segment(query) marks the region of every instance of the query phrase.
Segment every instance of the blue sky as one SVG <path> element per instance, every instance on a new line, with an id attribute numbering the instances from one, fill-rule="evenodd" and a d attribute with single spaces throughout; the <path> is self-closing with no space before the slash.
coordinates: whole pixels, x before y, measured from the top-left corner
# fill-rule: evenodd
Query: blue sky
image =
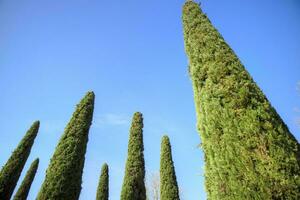
<path id="1" fill-rule="evenodd" d="M 187 59 L 184 52 L 181 18 L 181 11 L 183 0 L 150 1 L 124 0 L 105 1 L 87 0 L 29 0 L 25 1 L 9 0 L 1 0 L 0 5 L 0 88 L 1 93 L 0 106 L 0 133 L 1 139 L 0 166 L 4 165 L 9 156 L 33 121 L 37 119 L 41 120 L 41 126 L 30 156 L 22 174 L 21 180 L 30 164 L 36 157 L 40 157 L 40 166 L 28 199 L 34 199 L 43 180 L 46 168 L 57 143 L 73 111 L 74 107 L 88 90 L 93 90 L 96 95 L 94 118 L 90 132 L 83 178 L 82 190 L 80 199 L 85 200 L 94 199 L 101 166 L 106 161 L 110 168 L 110 196 L 112 200 L 119 200 L 127 153 L 128 132 L 132 115 L 136 110 L 144 113 L 144 136 L 146 171 L 150 174 L 159 171 L 160 140 L 162 135 L 167 133 L 170 137 L 178 181 L 185 200 L 205 199 L 203 179 L 203 156 L 201 150 L 196 146 L 201 142 L 195 128 L 196 123 L 192 89 L 187 70 Z M 295 122 L 300 115 L 300 93 L 295 89 L 300 78 L 300 3 L 296 0 L 267 0 L 263 1 L 255 0 L 240 1 L 236 0 L 221 1 L 213 0 L 202 0 L 202 8 L 240 58 L 250 73 L 299 141 L 300 137 L 300 129 Z"/>

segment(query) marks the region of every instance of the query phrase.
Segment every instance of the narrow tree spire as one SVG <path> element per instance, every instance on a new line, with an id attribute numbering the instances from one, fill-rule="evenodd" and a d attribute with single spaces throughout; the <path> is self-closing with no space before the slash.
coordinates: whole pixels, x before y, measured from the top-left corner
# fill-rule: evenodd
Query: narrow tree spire
<path id="1" fill-rule="evenodd" d="M 38 168 L 39 161 L 38 157 L 37 159 L 33 161 L 29 169 L 26 174 L 24 179 L 21 184 L 13 199 L 16 200 L 26 200 L 32 183 L 33 181 Z"/>
<path id="2" fill-rule="evenodd" d="M 300 146 L 285 124 L 246 70 L 238 58 L 196 3 L 189 1 L 183 5 L 183 21 L 185 48 L 189 61 L 189 71 L 193 85 L 198 127 L 205 156 L 205 181 L 208 199 L 300 199 Z"/>
<path id="3" fill-rule="evenodd" d="M 108 200 L 109 196 L 109 169 L 107 164 L 106 163 L 102 166 L 101 170 L 101 174 L 99 180 L 99 184 L 98 184 L 96 200 Z"/>
<path id="4" fill-rule="evenodd" d="M 77 106 L 75 111 L 71 119 L 65 129 L 64 133 L 61 138 L 50 161 L 50 163 L 46 172 L 46 176 L 37 198 L 39 200 L 46 200 L 50 199 L 61 200 L 77 200 L 81 191 L 82 175 L 88 138 L 89 129 L 92 121 L 94 105 L 94 92 L 88 92 L 84 98 L 80 102 Z"/>
<path id="5" fill-rule="evenodd" d="M 179 200 L 179 191 L 176 177 L 174 165 L 172 157 L 171 146 L 169 139 L 170 138 L 166 135 L 162 137 L 161 147 L 160 164 L 160 199 L 163 200 Z"/>
<path id="6" fill-rule="evenodd" d="M 35 121 L 27 132 L 26 134 L 20 142 L 17 148 L 16 148 L 7 162 L 3 167 L 0 173 L 0 199 L 3 200 L 9 200 L 11 197 L 18 180 L 25 164 L 29 155 L 33 144 L 38 132 L 39 126 L 39 121 Z"/>
<path id="7" fill-rule="evenodd" d="M 128 155 L 126 164 L 125 175 L 122 188 L 121 196 L 121 200 L 146 200 L 146 193 L 144 181 L 145 173 L 145 167 L 143 151 L 144 150 L 143 141 L 143 118 L 141 112 L 136 112 L 133 117 L 130 132 L 128 148 Z"/>

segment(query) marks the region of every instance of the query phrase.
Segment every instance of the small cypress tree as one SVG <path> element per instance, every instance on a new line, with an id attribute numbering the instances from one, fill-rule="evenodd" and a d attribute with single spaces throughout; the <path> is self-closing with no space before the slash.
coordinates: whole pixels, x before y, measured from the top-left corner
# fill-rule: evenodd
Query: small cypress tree
<path id="1" fill-rule="evenodd" d="M 97 189 L 97 193 L 96 200 L 108 200 L 109 196 L 109 169 L 107 164 L 106 163 L 102 165 L 101 172 L 101 173 L 99 181 L 99 184 Z"/>
<path id="2" fill-rule="evenodd" d="M 208 199 L 300 199 L 300 146 L 285 124 L 246 70 L 233 51 L 226 43 L 223 38 L 200 8 L 198 4 L 192 1 L 187 1 L 183 7 L 183 21 L 185 48 L 189 61 L 189 71 L 193 86 L 197 118 L 197 124 L 200 134 L 205 157 L 205 181 Z"/>
<path id="3" fill-rule="evenodd" d="M 27 132 L 26 134 L 20 142 L 17 148 L 16 148 L 7 162 L 3 167 L 0 173 L 0 199 L 3 200 L 9 200 L 11 197 L 18 180 L 25 164 L 29 155 L 33 144 L 38 132 L 39 126 L 39 121 L 35 121 Z"/>
<path id="4" fill-rule="evenodd" d="M 174 165 L 172 157 L 171 146 L 169 139 L 170 138 L 166 135 L 162 137 L 161 147 L 160 164 L 160 199 L 163 200 L 179 200 L 179 191 L 176 177 Z"/>
<path id="5" fill-rule="evenodd" d="M 77 200 L 79 197 L 81 189 L 82 175 L 88 138 L 89 129 L 92 122 L 94 103 L 94 92 L 88 92 L 84 98 L 80 102 L 77 106 L 75 111 L 64 132 L 57 146 L 46 172 L 46 176 L 37 198 L 39 200 L 46 200 L 50 199 L 61 200 Z"/>
<path id="6" fill-rule="evenodd" d="M 27 172 L 25 177 L 20 186 L 13 199 L 16 200 L 26 200 L 32 183 L 33 181 L 38 168 L 39 161 L 38 157 L 31 165 L 28 171 Z"/>
<path id="7" fill-rule="evenodd" d="M 130 132 L 128 148 L 128 155 L 126 164 L 125 175 L 122 188 L 121 196 L 121 200 L 146 200 L 146 191 L 144 182 L 145 172 L 145 167 L 143 151 L 144 150 L 143 143 L 143 118 L 141 112 L 136 112 L 133 117 Z"/>

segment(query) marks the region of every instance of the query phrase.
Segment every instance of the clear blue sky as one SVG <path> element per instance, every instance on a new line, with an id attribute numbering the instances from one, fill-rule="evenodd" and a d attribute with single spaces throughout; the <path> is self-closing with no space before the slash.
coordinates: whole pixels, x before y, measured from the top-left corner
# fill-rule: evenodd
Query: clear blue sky
<path id="1" fill-rule="evenodd" d="M 181 10 L 184 0 L 153 0 L 149 1 L 127 0 L 102 1 L 90 0 L 29 0 L 25 1 L 9 0 L 1 0 L 0 5 L 0 109 L 1 113 L 0 118 L 0 167 L 4 164 L 32 122 L 38 118 L 41 122 L 41 127 L 30 156 L 22 174 L 21 180 L 29 165 L 36 157 L 40 157 L 40 166 L 29 196 L 30 200 L 34 199 L 44 178 L 45 171 L 55 147 L 73 111 L 74 107 L 88 90 L 93 90 L 96 95 L 94 118 L 88 143 L 81 196 L 81 200 L 94 199 L 101 165 L 106 161 L 110 167 L 110 200 L 119 200 L 127 153 L 128 132 L 132 114 L 136 111 L 141 111 L 144 115 L 144 138 L 146 170 L 148 174 L 159 170 L 160 139 L 163 134 L 169 134 L 173 148 L 173 154 L 179 184 L 182 189 L 185 200 L 205 199 L 203 179 L 203 156 L 197 145 L 201 142 L 195 128 L 196 123 L 192 89 L 187 70 L 187 59 L 184 52 L 181 18 Z M 300 78 L 300 4 L 298 0 L 249 0 L 245 1 L 233 0 L 228 1 L 202 0 L 202 8 L 243 62 L 248 70 L 287 124 L 294 135 L 300 140 L 300 130 L 295 121 L 300 114 L 300 95 L 295 88 Z"/>

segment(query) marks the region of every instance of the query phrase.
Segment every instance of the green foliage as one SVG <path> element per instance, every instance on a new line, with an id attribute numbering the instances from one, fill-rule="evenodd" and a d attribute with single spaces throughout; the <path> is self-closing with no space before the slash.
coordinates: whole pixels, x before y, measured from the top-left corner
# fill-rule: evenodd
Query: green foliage
<path id="1" fill-rule="evenodd" d="M 126 164 L 125 175 L 122 188 L 121 196 L 121 200 L 146 200 L 146 191 L 144 182 L 145 172 L 145 167 L 143 151 L 144 150 L 143 143 L 143 118 L 141 113 L 135 112 L 133 117 L 131 126 L 130 133 L 128 148 L 128 156 Z"/>
<path id="2" fill-rule="evenodd" d="M 16 148 L 7 162 L 3 167 L 0 173 L 0 199 L 3 200 L 9 200 L 11 197 L 18 180 L 25 164 L 30 153 L 33 144 L 38 132 L 39 126 L 39 121 L 35 121 L 27 132 L 26 134 L 20 142 L 17 148 Z"/>
<path id="3" fill-rule="evenodd" d="M 13 199 L 16 200 L 26 200 L 32 183 L 34 179 L 35 175 L 36 174 L 39 162 L 39 161 L 38 157 L 31 165 L 28 171 L 27 172 L 25 177 L 20 186 Z"/>
<path id="4" fill-rule="evenodd" d="M 197 117 L 197 126 L 200 134 L 205 157 L 205 181 L 208 199 L 300 199 L 300 149 L 299 144 L 292 134 L 248 73 L 233 51 L 227 44 L 202 11 L 197 3 L 188 0 L 183 7 L 183 20 L 185 49 L 189 59 L 190 75 L 192 80 Z"/>
<path id="5" fill-rule="evenodd" d="M 179 192 L 176 177 L 173 160 L 172 159 L 171 145 L 168 136 L 163 136 L 161 144 L 160 166 L 160 199 L 163 200 L 179 200 Z"/>
<path id="6" fill-rule="evenodd" d="M 96 200 L 108 200 L 109 196 L 109 169 L 107 164 L 106 163 L 102 165 L 101 172 L 101 173 L 99 181 L 99 184 L 97 189 L 97 193 Z"/>
<path id="7" fill-rule="evenodd" d="M 77 200 L 81 191 L 82 175 L 88 138 L 89 129 L 92 121 L 94 105 L 94 93 L 89 91 L 77 106 L 75 111 L 71 119 L 65 129 L 64 133 L 61 138 L 51 159 L 47 170 L 45 179 L 37 198 L 39 200 Z"/>

